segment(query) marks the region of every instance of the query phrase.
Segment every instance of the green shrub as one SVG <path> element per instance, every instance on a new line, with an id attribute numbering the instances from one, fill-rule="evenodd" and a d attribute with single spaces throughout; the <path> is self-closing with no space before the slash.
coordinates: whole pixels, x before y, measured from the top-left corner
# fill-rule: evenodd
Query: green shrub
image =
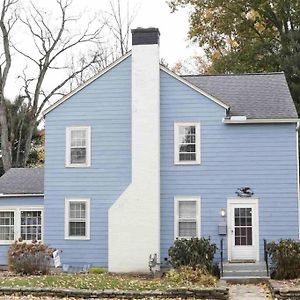
<path id="1" fill-rule="evenodd" d="M 34 275 L 49 274 L 50 270 L 51 262 L 52 255 L 54 250 L 45 245 L 40 242 L 32 241 L 34 242 L 30 243 L 15 241 L 10 247 L 8 251 L 8 259 L 9 269 L 14 272 L 21 274 Z"/>
<path id="2" fill-rule="evenodd" d="M 214 255 L 216 252 L 217 248 L 215 244 L 211 243 L 210 239 L 202 238 L 193 238 L 189 239 L 176 239 L 172 247 L 170 247 L 168 252 L 170 259 L 171 264 L 174 268 L 178 268 L 182 266 L 190 266 L 194 268 L 198 267 L 211 273 L 212 272 Z"/>
<path id="3" fill-rule="evenodd" d="M 171 269 L 166 275 L 166 280 L 171 283 L 169 284 L 186 286 L 195 285 L 203 287 L 215 286 L 217 281 L 217 278 L 213 276 L 206 270 L 199 268 L 198 267 L 194 268 L 190 266 L 183 266 L 176 269 Z"/>
<path id="4" fill-rule="evenodd" d="M 96 274 L 102 274 L 106 272 L 107 271 L 103 268 L 99 267 L 93 267 L 89 269 L 89 273 Z"/>
<path id="5" fill-rule="evenodd" d="M 282 240 L 278 242 L 272 242 L 268 243 L 267 247 L 269 255 L 271 256 L 272 262 L 274 268 L 274 272 L 273 277 L 277 279 L 292 279 L 300 277 L 300 242 L 290 239 Z"/>

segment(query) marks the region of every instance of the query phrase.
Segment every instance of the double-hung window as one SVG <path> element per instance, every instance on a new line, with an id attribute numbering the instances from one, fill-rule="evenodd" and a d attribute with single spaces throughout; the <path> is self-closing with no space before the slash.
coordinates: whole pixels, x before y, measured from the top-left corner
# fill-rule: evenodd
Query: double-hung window
<path id="1" fill-rule="evenodd" d="M 200 164 L 200 123 L 174 123 L 174 164 Z"/>
<path id="2" fill-rule="evenodd" d="M 91 159 L 91 137 L 90 139 L 91 134 L 89 126 L 78 126 L 74 127 L 66 127 L 66 167 L 89 167 Z"/>
<path id="3" fill-rule="evenodd" d="M 20 212 L 21 228 L 21 236 L 22 240 L 36 240 L 38 241 L 42 239 L 42 212 L 40 211 L 30 211 L 25 210 Z"/>
<path id="4" fill-rule="evenodd" d="M 187 196 L 189 197 L 175 197 L 175 201 L 174 205 L 175 205 L 174 219 L 175 225 L 174 223 L 175 238 L 185 238 L 200 237 L 200 197 L 193 197 Z"/>
<path id="5" fill-rule="evenodd" d="M 4 243 L 15 240 L 14 239 L 14 231 L 15 233 L 14 224 L 14 215 L 15 215 L 14 211 L 0 211 L 0 241 L 2 241 Z"/>
<path id="6" fill-rule="evenodd" d="M 41 207 L 8 207 L 0 209 L 0 244 L 8 244 L 12 242 L 21 238 L 22 240 L 27 242 L 36 241 L 42 241 L 43 237 L 42 235 L 43 217 L 43 211 Z"/>
<path id="7" fill-rule="evenodd" d="M 65 200 L 65 239 L 90 239 L 90 199 L 69 199 L 69 198 Z"/>

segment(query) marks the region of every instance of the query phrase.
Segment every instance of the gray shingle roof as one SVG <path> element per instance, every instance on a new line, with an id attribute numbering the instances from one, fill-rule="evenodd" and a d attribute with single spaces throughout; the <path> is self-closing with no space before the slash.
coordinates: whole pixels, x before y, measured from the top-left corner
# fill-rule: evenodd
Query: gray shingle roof
<path id="1" fill-rule="evenodd" d="M 237 116 L 243 115 L 253 119 L 268 118 L 299 118 L 287 84 L 284 74 L 281 72 L 279 73 L 244 74 L 232 75 L 213 75 L 181 76 L 185 79 L 209 94 L 213 95 L 221 101 L 230 106 L 230 115 Z"/>
<path id="2" fill-rule="evenodd" d="M 12 168 L 6 172 L 0 179 L 0 194 L 44 194 L 44 168 Z"/>

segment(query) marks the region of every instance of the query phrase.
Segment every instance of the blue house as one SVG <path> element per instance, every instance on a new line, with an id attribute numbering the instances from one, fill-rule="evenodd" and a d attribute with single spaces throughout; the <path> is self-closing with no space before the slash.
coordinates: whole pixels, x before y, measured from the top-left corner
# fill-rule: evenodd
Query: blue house
<path id="1" fill-rule="evenodd" d="M 46 149 L 45 169 L 12 169 L 0 179 L 0 230 L 1 263 L 5 263 L 7 245 L 20 236 L 25 240 L 38 239 L 62 251 L 61 258 L 63 263 L 88 263 L 105 267 L 114 272 L 147 272 L 149 254 L 156 254 L 163 262 L 175 238 L 209 237 L 218 245 L 223 238 L 225 260 L 238 262 L 263 261 L 263 240 L 277 240 L 281 238 L 299 239 L 298 124 L 299 120 L 283 73 L 227 75 L 212 75 L 178 76 L 159 63 L 159 31 L 154 28 L 132 30 L 132 51 L 128 53 L 45 111 Z"/>

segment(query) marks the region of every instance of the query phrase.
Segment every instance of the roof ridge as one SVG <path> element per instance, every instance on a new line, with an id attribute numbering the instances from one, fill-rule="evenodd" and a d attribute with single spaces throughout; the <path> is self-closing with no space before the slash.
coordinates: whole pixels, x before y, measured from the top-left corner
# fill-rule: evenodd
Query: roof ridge
<path id="1" fill-rule="evenodd" d="M 181 77 L 202 77 L 208 76 L 206 77 L 212 76 L 210 77 L 223 76 L 243 76 L 260 75 L 281 75 L 285 73 L 283 71 L 279 71 L 277 72 L 260 72 L 247 73 L 225 74 L 194 74 L 178 75 Z"/>

